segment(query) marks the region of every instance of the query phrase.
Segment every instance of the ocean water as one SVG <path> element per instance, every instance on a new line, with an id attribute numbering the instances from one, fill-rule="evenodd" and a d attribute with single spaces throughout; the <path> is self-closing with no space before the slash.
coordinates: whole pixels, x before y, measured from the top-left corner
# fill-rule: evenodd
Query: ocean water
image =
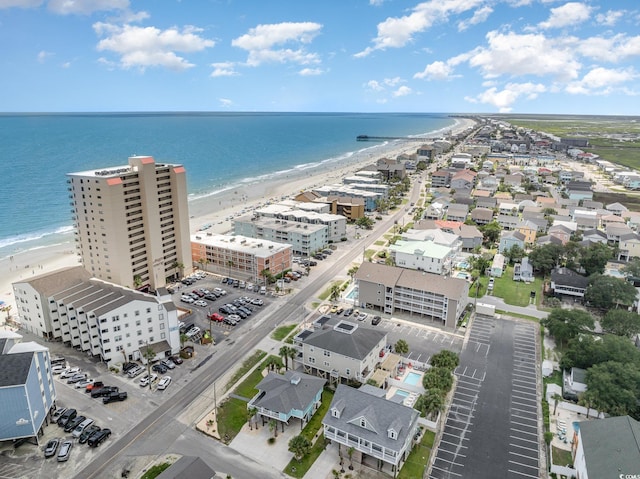
<path id="1" fill-rule="evenodd" d="M 260 181 L 295 170 L 332 167 L 367 147 L 373 154 L 380 144 L 355 141 L 358 135 L 397 137 L 433 134 L 454 126 L 456 120 L 444 114 L 257 113 L 108 113 L 100 114 L 0 114 L 0 155 L 2 167 L 2 186 L 0 190 L 0 258 L 22 251 L 68 241 L 72 232 L 71 209 L 65 175 L 70 172 L 126 164 L 130 155 L 152 155 L 158 162 L 181 163 L 187 168 L 189 194 L 191 199 L 214 194 L 241 184 Z"/>

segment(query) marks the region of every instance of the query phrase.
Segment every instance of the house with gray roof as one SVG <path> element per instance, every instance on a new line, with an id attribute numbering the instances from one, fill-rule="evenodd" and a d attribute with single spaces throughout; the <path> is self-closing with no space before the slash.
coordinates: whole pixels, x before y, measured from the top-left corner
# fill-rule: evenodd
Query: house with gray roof
<path id="1" fill-rule="evenodd" d="M 468 303 L 468 282 L 462 279 L 436 275 L 422 271 L 412 270 L 369 262 L 364 262 L 359 268 L 354 278 L 358 285 L 358 293 L 357 302 L 364 307 L 382 312 L 386 314 L 405 314 L 412 317 L 413 321 L 428 320 L 439 323 L 445 327 L 454 328 Z"/>
<path id="2" fill-rule="evenodd" d="M 465 221 L 469 211 L 469 206 L 465 204 L 458 204 L 454 203 L 449 205 L 447 209 L 447 220 L 452 221 L 456 221 L 463 222 Z"/>
<path id="3" fill-rule="evenodd" d="M 332 382 L 355 381 L 363 383 L 372 375 L 379 360 L 379 353 L 387 346 L 387 334 L 379 329 L 360 328 L 358 323 L 342 320 L 333 326 L 315 331 L 302 340 L 302 365 L 305 373 L 319 376 Z"/>
<path id="4" fill-rule="evenodd" d="M 294 417 L 300 420 L 301 430 L 311 418 L 320 405 L 321 401 L 323 388 L 326 383 L 326 379 L 290 370 L 282 374 L 270 372 L 255 388 L 259 391 L 249 402 L 247 406 L 248 410 L 256 408 L 256 414 L 261 417 L 264 425 L 265 418 L 272 418 L 282 423 L 283 427 Z"/>
<path id="5" fill-rule="evenodd" d="M 32 437 L 37 440 L 44 425 L 48 424 L 48 417 L 57 398 L 48 349 L 34 342 L 22 342 L 22 336 L 16 332 L 0 330 L 0 405 L 0 440 L 5 441 Z"/>
<path id="6" fill-rule="evenodd" d="M 553 270 L 551 274 L 551 289 L 555 295 L 560 295 L 571 296 L 575 298 L 583 298 L 589 283 L 589 279 L 566 267 L 561 267 Z"/>
<path id="7" fill-rule="evenodd" d="M 215 479 L 220 477 L 200 458 L 195 456 L 183 456 L 163 471 L 156 479 L 183 479 L 187 478 L 192 479 Z"/>
<path id="8" fill-rule="evenodd" d="M 362 390 L 339 384 L 328 412 L 323 420 L 324 437 L 341 446 L 355 450 L 352 460 L 395 476 L 406 460 L 413 446 L 418 426 L 419 413 L 414 409 L 368 393 Z"/>
<path id="9" fill-rule="evenodd" d="M 471 213 L 471 218 L 476 224 L 481 225 L 485 225 L 491 222 L 493 218 L 494 213 L 492 209 L 479 207 L 474 209 Z"/>
<path id="10" fill-rule="evenodd" d="M 631 477 L 640 470 L 640 423 L 629 416 L 619 416 L 587 421 L 581 421 L 573 441 L 574 467 L 577 478 L 584 479 L 591 479 L 627 477 Z"/>

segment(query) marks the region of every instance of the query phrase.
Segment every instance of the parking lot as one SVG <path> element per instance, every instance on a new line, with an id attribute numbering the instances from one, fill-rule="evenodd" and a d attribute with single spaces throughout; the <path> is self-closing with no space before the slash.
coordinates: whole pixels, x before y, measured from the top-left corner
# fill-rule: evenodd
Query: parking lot
<path id="1" fill-rule="evenodd" d="M 473 322 L 456 371 L 457 384 L 430 474 L 430 478 L 471 477 L 485 478 L 504 477 L 539 477 L 540 464 L 539 455 L 541 439 L 539 416 L 538 384 L 536 364 L 537 346 L 537 334 L 535 326 L 527 323 L 477 316 Z"/>

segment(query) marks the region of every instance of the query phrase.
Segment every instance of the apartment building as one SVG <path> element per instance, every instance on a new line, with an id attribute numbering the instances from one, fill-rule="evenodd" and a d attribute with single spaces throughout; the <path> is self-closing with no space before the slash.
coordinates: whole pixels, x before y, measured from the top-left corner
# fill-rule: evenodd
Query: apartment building
<path id="1" fill-rule="evenodd" d="M 346 226 L 347 220 L 345 216 L 327 213 L 316 212 L 281 204 L 273 204 L 258 209 L 253 213 L 257 216 L 297 222 L 308 224 L 319 224 L 327 226 L 327 240 L 331 242 L 339 242 L 341 238 L 346 237 Z"/>
<path id="2" fill-rule="evenodd" d="M 229 274 L 251 279 L 256 282 L 263 279 L 261 273 L 266 270 L 275 275 L 292 268 L 293 254 L 292 245 L 242 236 L 222 235 L 202 232 L 191 236 L 192 261 L 205 270 L 217 272 L 224 275 Z"/>
<path id="3" fill-rule="evenodd" d="M 129 157 L 127 165 L 68 174 L 68 183 L 78 249 L 83 264 L 93 277 L 124 286 L 139 288 L 146 286 L 153 289 L 166 285 L 168 278 L 191 273 L 186 173 L 182 165 L 158 163 L 150 156 Z"/>
<path id="4" fill-rule="evenodd" d="M 13 287 L 21 324 L 28 332 L 50 340 L 59 340 L 107 363 L 140 358 L 149 346 L 159 356 L 178 353 L 180 345 L 177 310 L 169 295 L 156 296 L 120 286 L 91 277 L 80 265 L 59 270 L 14 283 Z"/>

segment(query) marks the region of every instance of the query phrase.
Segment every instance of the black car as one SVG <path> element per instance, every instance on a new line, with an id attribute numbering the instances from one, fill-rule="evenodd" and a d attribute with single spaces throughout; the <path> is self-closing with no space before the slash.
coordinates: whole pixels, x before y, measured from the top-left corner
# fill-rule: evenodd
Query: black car
<path id="1" fill-rule="evenodd" d="M 86 443 L 89 437 L 94 433 L 101 430 L 102 429 L 98 426 L 94 424 L 88 426 L 81 434 L 79 438 L 79 443 L 82 444 Z"/>
<path id="2" fill-rule="evenodd" d="M 103 404 L 108 404 L 112 402 L 117 402 L 126 400 L 128 396 L 126 392 L 113 392 L 107 396 L 103 397 Z"/>
<path id="3" fill-rule="evenodd" d="M 245 312 L 240 309 L 237 309 L 235 313 L 236 314 L 242 318 L 242 319 L 246 319 L 248 316 Z"/>
<path id="4" fill-rule="evenodd" d="M 118 392 L 119 388 L 115 386 L 105 386 L 94 391 L 93 389 L 91 392 L 91 397 L 94 398 L 103 397 L 108 395 L 113 392 Z"/>
<path id="5" fill-rule="evenodd" d="M 210 293 L 209 294 L 205 294 L 204 299 L 211 301 L 215 301 L 217 298 L 218 297 L 214 294 Z"/>
<path id="6" fill-rule="evenodd" d="M 354 310 L 353 308 L 349 308 L 345 310 L 343 314 L 347 317 L 351 316 L 353 314 Z"/>
<path id="7" fill-rule="evenodd" d="M 77 416 L 77 412 L 75 409 L 71 408 L 72 409 L 68 409 L 59 417 L 57 422 L 58 426 L 63 427 L 67 424 L 68 421 L 73 419 Z"/>
<path id="8" fill-rule="evenodd" d="M 251 315 L 252 314 L 252 310 L 251 310 L 245 306 L 241 306 L 238 313 L 239 315 L 239 312 L 243 312 L 247 315 Z"/>
<path id="9" fill-rule="evenodd" d="M 53 457 L 57 452 L 60 443 L 60 439 L 59 438 L 55 438 L 49 441 L 48 441 L 45 447 L 44 454 L 45 458 Z"/>
<path id="10" fill-rule="evenodd" d="M 123 364 L 122 368 L 123 372 L 127 372 L 137 366 L 137 364 L 133 362 L 127 362 Z"/>
<path id="11" fill-rule="evenodd" d="M 97 447 L 105 440 L 110 436 L 111 430 L 107 428 L 101 430 L 94 433 L 89 437 L 87 442 L 90 447 Z"/>
<path id="12" fill-rule="evenodd" d="M 76 416 L 75 418 L 68 421 L 65 426 L 64 429 L 65 432 L 69 432 L 73 431 L 73 429 L 80 424 L 86 419 L 86 417 L 81 415 L 82 416 Z"/>
<path id="13" fill-rule="evenodd" d="M 372 325 L 378 325 L 381 321 L 381 317 L 379 316 L 373 316 L 372 321 Z"/>
<path id="14" fill-rule="evenodd" d="M 167 372 L 168 368 L 162 364 L 158 363 L 152 366 L 152 371 L 157 372 L 161 374 L 163 374 Z"/>
<path id="15" fill-rule="evenodd" d="M 227 284 L 228 280 L 227 276 L 226 278 L 225 276 L 222 280 L 222 284 Z"/>
<path id="16" fill-rule="evenodd" d="M 318 263 L 315 261 L 309 261 L 309 266 L 316 266 Z"/>
<path id="17" fill-rule="evenodd" d="M 231 314 L 231 311 L 226 305 L 219 308 L 219 312 L 225 314 Z"/>

